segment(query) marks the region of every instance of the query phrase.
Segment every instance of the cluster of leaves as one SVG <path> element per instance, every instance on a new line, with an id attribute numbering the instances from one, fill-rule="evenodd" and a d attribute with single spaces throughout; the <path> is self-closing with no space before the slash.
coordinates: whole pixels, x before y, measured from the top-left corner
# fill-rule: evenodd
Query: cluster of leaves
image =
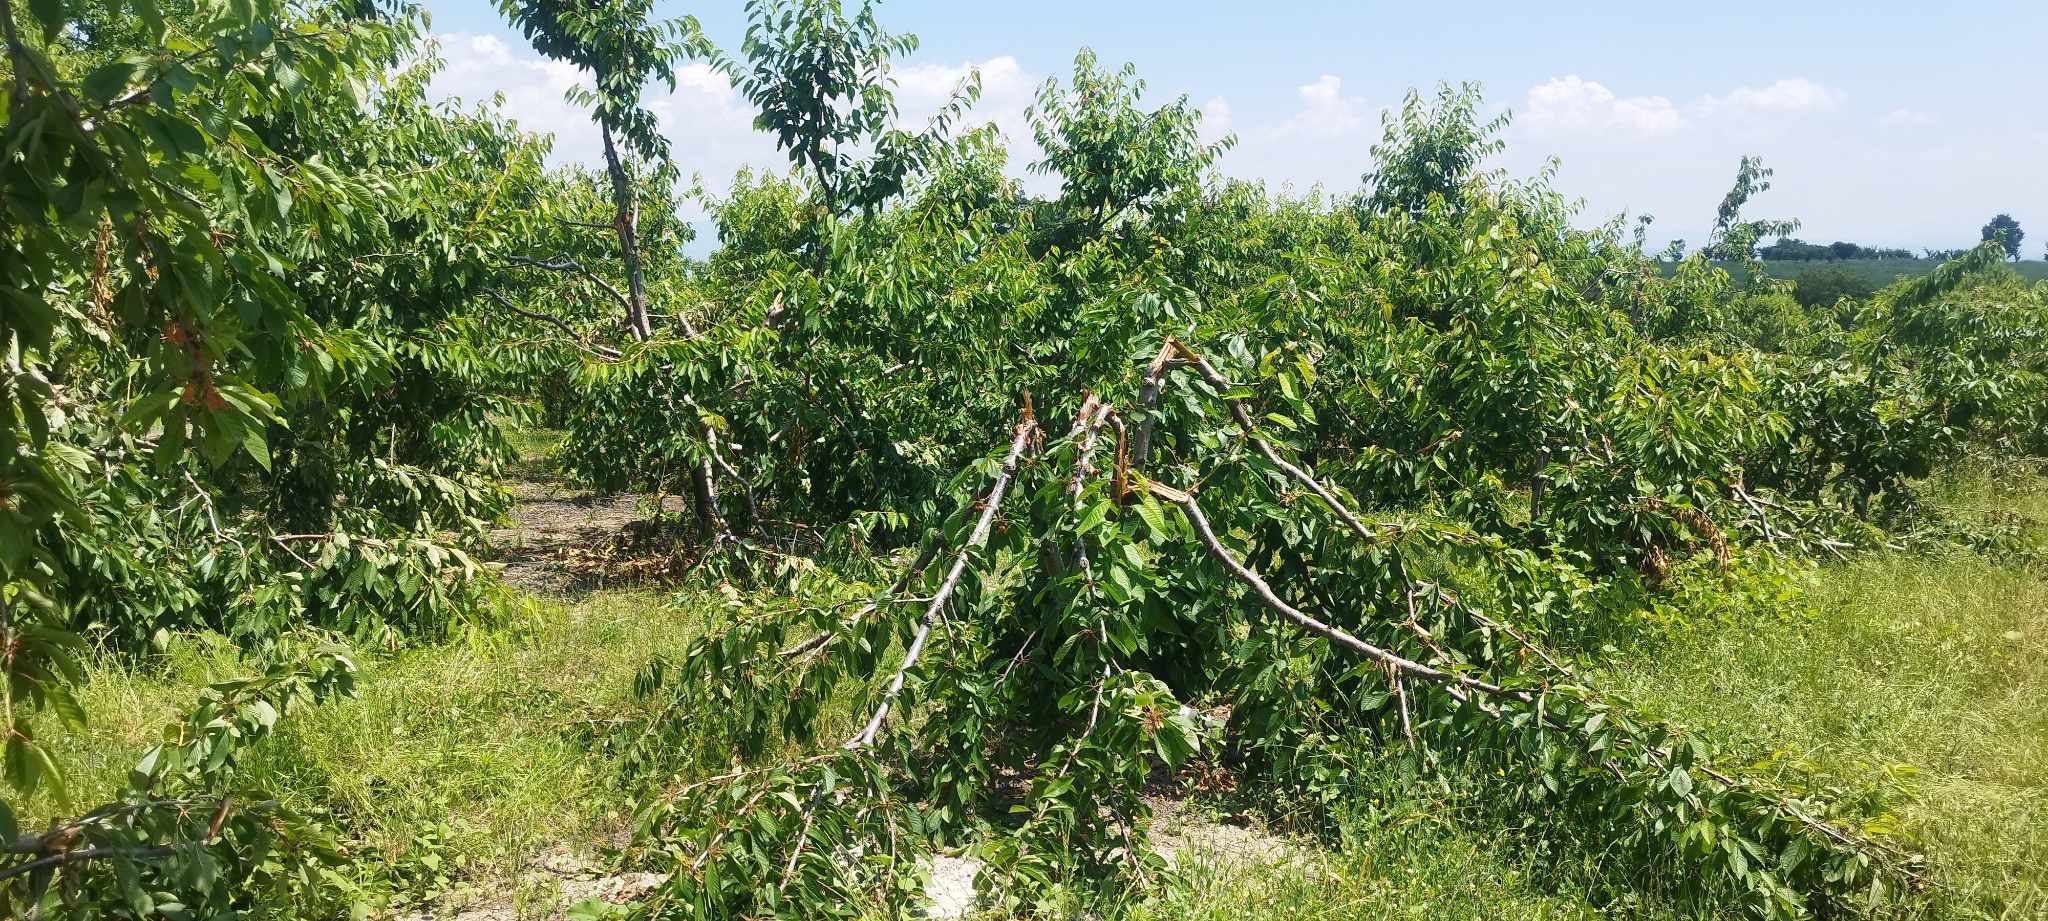
<path id="1" fill-rule="evenodd" d="M 238 770 L 247 750 L 270 735 L 278 720 L 297 707 L 353 692 L 354 664 L 332 650 L 318 649 L 287 656 L 260 675 L 213 685 L 184 719 L 163 729 L 162 740 L 143 754 L 116 800 L 39 832 L 23 835 L 12 810 L 0 803 L 0 908 L 13 917 L 187 918 L 228 916 L 302 904 L 318 904 L 336 891 L 342 859 L 328 833 L 315 821 L 280 803 Z M 10 779 L 20 783 L 23 771 L 41 771 L 55 781 L 51 766 L 9 762 Z M 71 706 L 56 711 L 75 725 L 84 717 Z"/>
<path id="2" fill-rule="evenodd" d="M 1917 506 L 1910 485 L 1973 451 L 2022 456 L 2038 454 L 2043 444 L 2042 400 L 2048 396 L 2039 350 L 2045 304 L 2041 291 L 2010 278 L 1976 281 L 2003 258 L 1998 245 L 1987 243 L 1920 279 L 1898 283 L 1862 303 L 1844 301 L 1834 305 L 1835 321 L 1815 323 L 1816 331 L 1786 351 L 1769 356 L 1764 385 L 1768 400 L 1791 424 L 1785 441 L 1747 463 L 1751 482 L 1802 500 L 1837 499 L 1862 512 L 1909 513 Z"/>

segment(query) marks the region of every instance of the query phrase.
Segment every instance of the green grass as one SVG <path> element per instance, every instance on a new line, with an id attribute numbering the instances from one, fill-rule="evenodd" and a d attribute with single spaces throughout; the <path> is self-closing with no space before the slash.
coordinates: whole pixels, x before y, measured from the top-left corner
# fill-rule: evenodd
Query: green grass
<path id="1" fill-rule="evenodd" d="M 1897 806 L 1902 831 L 1924 844 L 1938 870 L 1956 890 L 1950 910 L 2013 919 L 2048 916 L 2048 706 L 2048 661 L 2039 654 L 2048 637 L 2048 575 L 1969 554 L 1947 559 L 1883 556 L 1817 570 L 1802 581 L 1798 615 L 1696 626 L 1612 669 L 1610 684 L 1683 723 L 1747 745 L 1760 754 L 1775 750 L 1849 786 L 1901 785 L 1909 792 Z"/>
<path id="2" fill-rule="evenodd" d="M 1174 859 L 1175 872 L 1154 892 L 1141 897 L 1116 916 L 1124 921 L 1199 921 L 1233 919 L 1506 919 L 1681 918 L 1689 915 L 1664 896 L 1665 886 L 1631 875 L 1586 849 L 1570 845 L 1536 851 L 1518 846 L 1484 798 L 1484 785 L 1419 782 L 1389 756 L 1389 769 L 1365 778 L 1335 840 L 1322 845 L 1296 839 L 1252 838 L 1249 847 L 1241 834 L 1193 834 Z M 1154 827 L 1155 841 L 1164 829 L 1169 840 L 1184 833 L 1185 818 L 1168 813 Z"/>
<path id="3" fill-rule="evenodd" d="M 1129 921 L 1248 921 L 1252 919 L 1508 919 L 1588 919 L 1608 916 L 1579 893 L 1550 891 L 1534 881 L 1528 869 L 1490 850 L 1469 831 L 1426 820 L 1413 826 L 1377 830 L 1332 850 L 1287 858 L 1242 860 L 1203 854 L 1184 859 L 1177 878 L 1161 893 L 1128 911 Z M 1645 913 L 1629 910 L 1627 917 L 1647 917 Z"/>
<path id="4" fill-rule="evenodd" d="M 510 479 L 531 482 L 545 482 L 557 476 L 554 466 L 556 456 L 567 439 L 566 431 L 515 426 L 507 429 L 507 441 L 517 454 L 518 459 L 507 473 Z"/>
<path id="5" fill-rule="evenodd" d="M 280 723 L 278 734 L 253 752 L 244 770 L 296 807 L 329 812 L 349 830 L 349 844 L 374 882 L 422 897 L 463 878 L 485 885 L 513 877 L 528 856 L 558 842 L 586 852 L 613 841 L 625 828 L 635 802 L 616 787 L 617 769 L 596 739 L 633 710 L 632 677 L 651 655 L 682 649 L 710 601 L 697 597 L 628 592 L 596 594 L 574 604 L 542 607 L 501 632 L 393 654 L 359 653 L 358 696 L 296 712 Z M 249 671 L 222 643 L 181 637 L 162 661 L 140 668 L 101 662 L 90 669 L 81 694 L 92 724 L 86 733 L 53 734 L 59 759 L 72 771 L 73 800 L 84 804 L 105 801 L 158 732 L 191 705 L 205 684 Z M 44 799 L 28 803 L 29 822 L 57 814 L 58 806 Z"/>

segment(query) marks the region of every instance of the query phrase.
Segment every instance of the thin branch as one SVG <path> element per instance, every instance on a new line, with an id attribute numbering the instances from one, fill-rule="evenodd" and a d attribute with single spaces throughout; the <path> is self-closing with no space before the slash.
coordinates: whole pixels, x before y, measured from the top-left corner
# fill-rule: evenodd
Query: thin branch
<path id="1" fill-rule="evenodd" d="M 1236 579 L 1246 585 L 1263 605 L 1300 627 L 1337 645 L 1369 658 L 1402 674 L 1432 683 L 1473 689 L 1492 695 L 1512 694 L 1501 687 L 1467 676 L 1452 674 L 1412 660 L 1358 638 L 1340 628 L 1321 621 L 1295 608 L 1279 597 L 1265 579 L 1242 563 L 1221 543 L 1193 495 L 1148 479 L 1140 479 L 1140 487 L 1178 506 L 1195 530 L 1198 539 L 1213 557 Z"/>
<path id="2" fill-rule="evenodd" d="M 1264 457 L 1314 494 L 1362 539 L 1372 543 L 1378 539 L 1341 501 L 1306 470 L 1280 457 L 1270 442 L 1259 435 L 1242 400 L 1228 397 L 1227 404 L 1238 427 L 1255 445 Z M 1175 339 L 1169 339 L 1168 344 L 1213 387 L 1225 394 L 1235 387 L 1203 358 Z"/>
<path id="3" fill-rule="evenodd" d="M 607 360 L 617 361 L 622 355 L 618 350 L 601 344 L 593 346 L 586 345 L 574 329 L 565 321 L 552 315 L 522 308 L 496 289 L 485 289 L 483 293 L 495 300 L 506 309 L 522 317 L 554 326 L 571 339 L 577 347 L 591 352 Z"/>
<path id="4" fill-rule="evenodd" d="M 926 545 L 914 562 L 900 574 L 896 581 L 878 598 L 872 599 L 859 611 L 846 621 L 850 624 L 860 622 L 884 603 L 888 602 L 905 590 L 911 580 L 924 570 L 937 555 L 940 548 L 940 543 L 935 536 Z M 822 631 L 801 643 L 778 654 L 780 658 L 791 658 L 803 655 L 825 645 L 834 636 L 836 631 Z"/>
<path id="5" fill-rule="evenodd" d="M 994 684 L 997 688 L 1004 684 L 1009 676 L 1016 667 L 1023 660 L 1040 633 L 1042 628 L 1034 628 L 1019 647 L 1017 652 L 1010 659 Z"/>
<path id="6" fill-rule="evenodd" d="M 160 846 L 149 848 L 129 848 L 97 847 L 63 851 L 0 870 L 0 881 L 48 867 L 64 865 L 98 859 L 124 858 L 134 860 L 146 860 L 164 857 L 176 852 L 177 848 L 173 846 Z"/>
<path id="7" fill-rule="evenodd" d="M 515 254 L 506 254 L 499 257 L 505 261 L 514 265 L 537 268 L 560 272 L 576 272 L 601 288 L 622 306 L 630 310 L 631 303 L 623 292 L 575 259 L 564 254 L 558 257 L 556 261 L 549 262 Z"/>

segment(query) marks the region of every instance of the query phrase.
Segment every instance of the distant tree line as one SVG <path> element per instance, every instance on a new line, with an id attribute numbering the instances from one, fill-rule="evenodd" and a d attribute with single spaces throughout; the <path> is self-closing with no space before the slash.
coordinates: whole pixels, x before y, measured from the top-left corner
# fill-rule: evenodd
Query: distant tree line
<path id="1" fill-rule="evenodd" d="M 1837 241 L 1830 244 L 1809 243 L 1795 238 L 1783 237 L 1774 243 L 1760 248 L 1758 254 L 1762 259 L 1770 261 L 1797 261 L 1812 262 L 1863 259 L 1915 259 L 1915 254 L 1907 249 L 1867 247 L 1851 242 Z"/>

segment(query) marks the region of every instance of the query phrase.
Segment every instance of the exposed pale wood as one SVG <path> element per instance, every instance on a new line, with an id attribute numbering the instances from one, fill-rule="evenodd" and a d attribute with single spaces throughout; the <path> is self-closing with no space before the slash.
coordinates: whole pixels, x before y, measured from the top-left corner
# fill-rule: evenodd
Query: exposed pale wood
<path id="1" fill-rule="evenodd" d="M 901 663 L 885 690 L 874 712 L 862 730 L 842 745 L 843 749 L 854 750 L 871 747 L 911 671 L 918 663 L 932 630 L 966 570 L 969 558 L 986 540 L 1005 493 L 1015 473 L 1022 453 L 1037 428 L 1036 423 L 1025 421 L 1016 426 L 1011 447 L 982 505 L 981 514 L 967 540 L 959 549 L 948 572 L 927 608 Z"/>

